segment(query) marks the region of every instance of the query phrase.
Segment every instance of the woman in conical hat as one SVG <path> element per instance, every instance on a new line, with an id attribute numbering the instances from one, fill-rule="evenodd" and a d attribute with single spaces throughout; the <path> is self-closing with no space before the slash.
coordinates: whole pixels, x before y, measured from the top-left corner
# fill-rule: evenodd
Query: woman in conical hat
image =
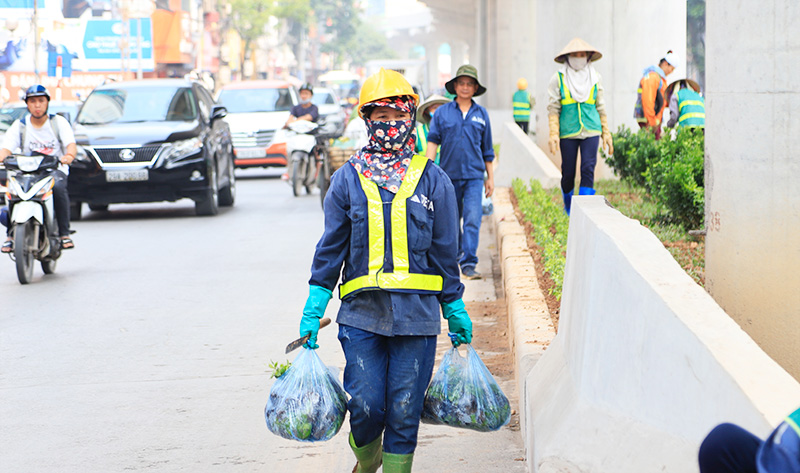
<path id="1" fill-rule="evenodd" d="M 420 105 L 417 111 L 417 122 L 416 130 L 417 138 L 415 151 L 420 154 L 425 155 L 427 150 L 427 137 L 429 132 L 430 122 L 435 111 L 440 105 L 450 102 L 452 100 L 439 94 L 433 94 L 424 101 Z M 437 154 L 434 163 L 439 164 L 440 151 L 437 147 Z"/>
<path id="2" fill-rule="evenodd" d="M 670 117 L 666 124 L 667 128 L 672 128 L 678 125 L 687 127 L 704 129 L 705 123 L 705 108 L 704 99 L 700 93 L 701 91 L 699 84 L 694 80 L 687 78 L 681 78 L 674 81 L 667 86 L 665 95 L 670 113 Z"/>
<path id="3" fill-rule="evenodd" d="M 602 54 L 595 48 L 579 38 L 573 38 L 553 59 L 561 65 L 550 81 L 548 88 L 549 143 L 550 153 L 555 154 L 560 151 L 561 157 L 562 176 L 561 185 L 565 210 L 569 215 L 574 188 L 578 150 L 581 157 L 581 178 L 578 195 L 592 195 L 596 192 L 593 187 L 597 152 L 601 142 L 609 155 L 613 153 L 613 146 L 606 113 L 601 78 L 592 63 L 602 58 Z"/>

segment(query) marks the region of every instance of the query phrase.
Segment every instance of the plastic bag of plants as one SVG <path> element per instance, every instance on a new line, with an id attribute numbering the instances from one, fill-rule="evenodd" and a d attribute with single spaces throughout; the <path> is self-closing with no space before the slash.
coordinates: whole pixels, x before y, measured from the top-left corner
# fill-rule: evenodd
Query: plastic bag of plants
<path id="1" fill-rule="evenodd" d="M 511 411 L 508 400 L 491 374 L 471 345 L 466 345 L 466 359 L 460 355 L 457 348 L 453 347 L 444 356 L 440 366 L 426 392 L 422 417 L 423 422 L 433 424 L 441 424 L 484 432 L 496 431 L 509 422 Z"/>
<path id="2" fill-rule="evenodd" d="M 339 381 L 323 363 L 315 351 L 304 347 L 289 368 L 277 378 L 271 389 L 265 409 L 266 426 L 272 433 L 287 439 L 309 442 L 326 441 L 336 435 L 343 423 L 347 407 L 346 394 Z"/>

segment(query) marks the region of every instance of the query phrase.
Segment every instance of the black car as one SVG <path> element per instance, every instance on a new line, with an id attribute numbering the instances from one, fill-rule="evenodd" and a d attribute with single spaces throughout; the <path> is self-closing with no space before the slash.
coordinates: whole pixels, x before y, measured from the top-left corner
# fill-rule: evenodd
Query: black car
<path id="1" fill-rule="evenodd" d="M 68 186 L 72 207 L 72 219 L 80 219 L 82 203 L 88 203 L 91 210 L 106 210 L 109 204 L 168 201 L 187 198 L 194 199 L 197 215 L 216 215 L 220 206 L 233 206 L 235 195 L 233 149 L 229 127 L 224 118 L 227 113 L 224 107 L 218 106 L 204 86 L 194 81 L 179 79 L 146 80 L 108 83 L 98 87 L 88 96 L 74 124 L 78 155 L 70 168 Z"/>

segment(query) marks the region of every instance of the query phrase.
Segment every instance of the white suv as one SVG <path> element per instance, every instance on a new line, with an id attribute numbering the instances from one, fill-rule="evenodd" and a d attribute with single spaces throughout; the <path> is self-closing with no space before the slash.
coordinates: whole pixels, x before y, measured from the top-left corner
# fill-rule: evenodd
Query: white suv
<path id="1" fill-rule="evenodd" d="M 230 127 L 235 155 L 235 166 L 239 168 L 252 167 L 267 167 L 278 166 L 283 167 L 287 165 L 286 137 L 283 127 L 289 116 L 291 108 L 299 103 L 298 93 L 290 82 L 271 80 L 255 80 L 231 83 L 222 88 L 217 101 L 228 110 L 226 120 Z"/>

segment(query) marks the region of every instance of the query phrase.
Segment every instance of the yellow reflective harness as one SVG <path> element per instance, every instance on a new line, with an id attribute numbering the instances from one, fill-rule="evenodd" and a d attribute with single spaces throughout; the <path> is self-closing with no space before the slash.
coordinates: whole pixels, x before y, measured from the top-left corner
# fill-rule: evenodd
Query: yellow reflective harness
<path id="1" fill-rule="evenodd" d="M 384 223 L 383 202 L 377 185 L 358 172 L 361 186 L 367 198 L 368 242 L 368 273 L 342 283 L 339 287 L 340 298 L 344 298 L 355 291 L 385 289 L 383 290 L 399 289 L 438 292 L 442 290 L 443 280 L 441 276 L 410 272 L 407 220 L 407 199 L 412 196 L 428 161 L 424 156 L 414 155 L 399 190 L 391 203 L 390 211 L 393 273 L 383 272 L 383 263 L 385 255 L 385 245 L 386 229 Z"/>

